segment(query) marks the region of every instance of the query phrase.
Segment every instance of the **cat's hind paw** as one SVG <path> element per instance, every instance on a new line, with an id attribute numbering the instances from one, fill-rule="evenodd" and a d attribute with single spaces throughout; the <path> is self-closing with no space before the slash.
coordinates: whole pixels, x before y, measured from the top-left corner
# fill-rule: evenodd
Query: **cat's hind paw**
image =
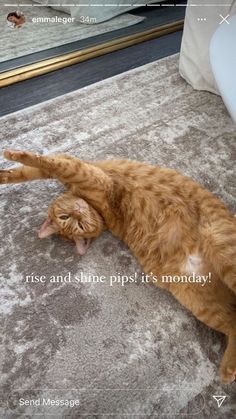
<path id="1" fill-rule="evenodd" d="M 232 365 L 231 367 L 230 363 L 221 367 L 221 379 L 222 383 L 227 384 L 229 384 L 235 381 L 236 377 L 236 365 Z"/>

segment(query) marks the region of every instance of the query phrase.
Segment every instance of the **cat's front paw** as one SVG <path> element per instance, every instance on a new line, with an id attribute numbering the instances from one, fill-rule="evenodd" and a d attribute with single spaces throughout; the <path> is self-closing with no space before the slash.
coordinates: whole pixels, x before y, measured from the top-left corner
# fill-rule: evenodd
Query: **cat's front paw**
<path id="1" fill-rule="evenodd" d="M 37 154 L 26 151 L 10 150 L 6 150 L 4 153 L 4 157 L 12 161 L 16 161 L 25 165 L 33 166 L 39 162 L 42 156 Z"/>
<path id="2" fill-rule="evenodd" d="M 5 150 L 4 153 L 4 157 L 9 160 L 14 161 L 18 161 L 20 159 L 26 157 L 28 153 L 24 151 L 12 150 Z"/>
<path id="3" fill-rule="evenodd" d="M 0 184 L 4 184 L 9 182 L 9 177 L 11 173 L 11 170 L 0 170 Z"/>

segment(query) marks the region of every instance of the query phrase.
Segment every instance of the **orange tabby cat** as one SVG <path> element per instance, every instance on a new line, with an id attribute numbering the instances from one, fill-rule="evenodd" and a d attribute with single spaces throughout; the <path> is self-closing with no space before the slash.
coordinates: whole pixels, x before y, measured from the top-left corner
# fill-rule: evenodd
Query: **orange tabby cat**
<path id="1" fill-rule="evenodd" d="M 57 232 L 75 240 L 84 237 L 92 237 L 94 230 L 89 230 L 91 235 L 87 235 L 79 225 L 75 212 L 79 205 L 86 206 L 87 210 L 96 211 L 101 223 L 99 229 L 94 231 L 96 237 L 106 227 L 115 235 L 123 240 L 140 262 L 146 273 L 158 278 L 157 285 L 167 289 L 200 320 L 209 326 L 227 335 L 227 347 L 221 365 L 221 378 L 224 383 L 229 383 L 235 380 L 236 374 L 236 221 L 234 217 L 221 201 L 210 192 L 196 182 L 172 169 L 159 168 L 140 162 L 124 160 L 85 162 L 75 158 L 61 155 L 55 156 L 43 156 L 21 151 L 5 151 L 6 159 L 22 162 L 25 166 L 8 171 L 0 171 L 0 183 L 20 182 L 35 179 L 55 178 L 60 180 L 71 192 L 61 196 L 50 208 L 49 217 L 41 229 L 41 237 Z M 211 282 L 201 283 L 190 283 L 191 275 L 206 276 L 211 272 Z M 179 283 L 172 282 L 170 278 L 184 276 L 190 281 Z M 79 197 L 85 200 L 77 203 Z"/>
<path id="2" fill-rule="evenodd" d="M 62 235 L 67 239 L 75 241 L 78 253 L 81 255 L 85 254 L 91 242 L 91 239 L 100 236 L 105 229 L 105 224 L 100 214 L 90 205 L 84 200 L 75 196 L 71 192 L 67 192 L 57 198 L 49 208 L 48 217 L 41 227 L 38 234 L 40 238 L 44 238 L 56 233 Z"/>

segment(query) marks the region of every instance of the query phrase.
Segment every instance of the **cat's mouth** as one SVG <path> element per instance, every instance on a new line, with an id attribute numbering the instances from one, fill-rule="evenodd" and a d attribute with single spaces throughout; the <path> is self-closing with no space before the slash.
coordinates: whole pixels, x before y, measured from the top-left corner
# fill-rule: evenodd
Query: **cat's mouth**
<path id="1" fill-rule="evenodd" d="M 83 255 L 86 253 L 91 243 L 91 239 L 89 238 L 77 238 L 79 239 L 75 239 L 76 246 L 78 254 L 82 256 Z"/>

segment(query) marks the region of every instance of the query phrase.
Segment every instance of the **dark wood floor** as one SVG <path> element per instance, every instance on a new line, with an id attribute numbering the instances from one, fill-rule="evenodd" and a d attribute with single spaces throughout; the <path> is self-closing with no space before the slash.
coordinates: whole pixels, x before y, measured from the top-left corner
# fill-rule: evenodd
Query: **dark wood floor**
<path id="1" fill-rule="evenodd" d="M 0 117 L 19 110 L 67 93 L 107 78 L 173 54 L 179 52 L 182 38 L 182 31 L 181 31 L 149 41 L 115 52 L 68 67 L 54 72 L 21 82 L 15 84 L 1 89 L 0 92 Z"/>

